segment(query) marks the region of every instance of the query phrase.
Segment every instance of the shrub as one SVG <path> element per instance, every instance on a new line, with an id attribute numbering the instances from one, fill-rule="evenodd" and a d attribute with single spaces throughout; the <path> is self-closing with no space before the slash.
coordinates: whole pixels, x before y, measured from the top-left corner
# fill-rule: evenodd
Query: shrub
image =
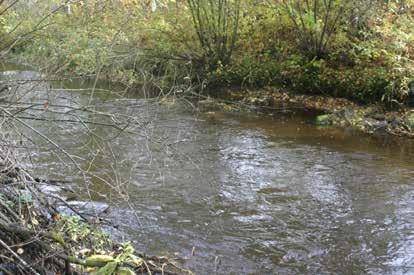
<path id="1" fill-rule="evenodd" d="M 237 39 L 240 14 L 240 0 L 187 0 L 188 5 L 192 18 L 195 30 L 201 50 L 201 61 L 206 65 L 208 70 L 213 70 L 220 66 L 229 64 Z"/>

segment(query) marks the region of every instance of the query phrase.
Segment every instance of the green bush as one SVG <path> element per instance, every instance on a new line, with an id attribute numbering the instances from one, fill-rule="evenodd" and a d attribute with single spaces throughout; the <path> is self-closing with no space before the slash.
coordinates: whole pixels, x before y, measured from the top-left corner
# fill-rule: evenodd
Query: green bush
<path id="1" fill-rule="evenodd" d="M 118 2 L 89 1 L 83 6 L 74 6 L 71 16 L 59 13 L 48 19 L 46 27 L 36 34 L 31 42 L 23 47 L 18 56 L 41 66 L 48 65 L 54 72 L 84 74 L 89 74 L 101 71 L 113 79 L 124 81 L 129 84 L 151 81 L 159 88 L 184 87 L 248 86 L 252 87 L 277 86 L 305 93 L 344 97 L 363 103 L 378 102 L 405 102 L 408 97 L 409 87 L 414 78 L 414 32 L 413 1 L 348 0 L 272 1 L 205 0 L 201 1 L 157 1 L 158 5 L 156 10 L 145 9 L 134 0 Z M 36 12 L 29 9 L 16 10 L 16 18 L 35 18 Z M 34 21 L 29 19 L 21 28 L 29 30 Z M 16 22 L 6 22 L 6 28 L 15 25 Z"/>

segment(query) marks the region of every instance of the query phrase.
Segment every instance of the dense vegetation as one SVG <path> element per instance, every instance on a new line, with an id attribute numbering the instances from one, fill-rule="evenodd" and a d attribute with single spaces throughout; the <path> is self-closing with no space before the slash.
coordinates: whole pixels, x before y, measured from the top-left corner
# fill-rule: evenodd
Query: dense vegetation
<path id="1" fill-rule="evenodd" d="M 27 63 L 51 78 L 1 80 L 0 85 L 3 118 L 0 139 L 0 273 L 10 274 L 18 271 L 22 274 L 75 274 L 87 272 L 101 274 L 190 274 L 165 257 L 150 257 L 136 252 L 130 243 L 121 245 L 111 241 L 99 226 L 111 221 L 75 210 L 64 198 L 39 189 L 40 184 L 59 186 L 30 176 L 19 164 L 19 149 L 43 151 L 74 169 L 84 184 L 67 196 L 70 201 L 74 193 L 87 193 L 89 199 L 104 198 L 111 202 L 120 200 L 131 208 L 129 197 L 131 176 L 145 158 L 141 155 L 136 159 L 118 159 L 116 152 L 120 135 L 135 135 L 128 142 L 144 143 L 150 152 L 166 149 L 170 161 L 170 146 L 187 140 L 170 139 L 164 137 L 174 132 L 165 131 L 162 138 L 158 138 L 157 120 L 146 119 L 153 113 L 140 114 L 136 104 L 124 113 L 118 108 L 113 112 L 103 112 L 99 106 L 91 106 L 94 92 L 88 93 L 88 102 L 63 96 L 49 97 L 50 91 L 67 91 L 50 88 L 52 80 L 64 77 L 107 78 L 133 88 L 149 87 L 156 90 L 180 94 L 191 92 L 206 93 L 224 88 L 236 88 L 239 94 L 253 88 L 259 96 L 242 103 L 252 103 L 272 89 L 259 89 L 263 87 L 272 87 L 289 93 L 280 93 L 282 97 L 293 92 L 347 98 L 359 103 L 383 103 L 383 106 L 359 106 L 344 99 L 340 109 L 328 106 L 330 98 L 319 96 L 306 96 L 305 108 L 326 112 L 315 119 L 316 125 L 350 127 L 366 133 L 414 137 L 414 112 L 405 107 L 396 112 L 381 112 L 388 107 L 414 105 L 414 0 L 0 0 L 0 60 Z M 278 247 L 272 250 L 271 259 L 286 267 L 288 263 L 297 266 L 305 266 L 290 257 L 290 250 L 283 256 L 284 251 Z M 58 144 L 54 140 L 61 133 L 81 140 L 79 147 L 74 150 L 78 143 Z M 300 129 L 293 123 L 289 139 L 297 129 L 300 140 L 310 137 L 312 145 L 319 136 L 301 136 Z M 118 172 L 118 166 L 133 167 L 126 181 Z M 48 130 L 38 129 L 25 120 L 48 124 Z M 27 100 L 23 94 L 37 94 L 47 93 L 47 97 Z M 108 175 L 95 172 L 102 168 L 95 160 L 112 169 Z M 231 110 L 233 106 L 218 102 L 214 107 Z M 216 274 L 220 261 L 217 249 L 214 261 Z M 109 135 L 97 126 L 117 131 L 115 135 Z M 72 130 L 73 123 L 80 125 L 84 132 Z M 213 120 L 216 113 L 207 111 L 205 115 Z M 207 110 L 213 100 L 202 100 Z M 128 217 L 132 219 L 143 212 L 139 211 Z M 76 217 L 68 217 L 61 207 Z M 131 213 L 122 209 L 118 215 Z M 40 137 L 38 145 L 32 135 Z M 18 127 L 30 130 L 29 135 Z M 321 142 L 329 137 L 320 135 Z M 330 139 L 337 138 L 328 131 Z M 139 207 L 146 202 L 137 201 Z M 106 215 L 107 208 L 99 214 Z M 77 178 L 71 173 L 69 179 Z M 90 186 L 100 185 L 96 190 Z"/>
<path id="2" fill-rule="evenodd" d="M 81 75 L 98 75 L 133 85 L 150 84 L 161 89 L 170 88 L 180 91 L 218 87 L 255 87 L 274 86 L 303 93 L 322 94 L 348 98 L 362 103 L 379 102 L 405 102 L 414 88 L 414 2 L 410 0 L 242 0 L 151 0 L 73 1 L 69 4 L 62 4 L 56 0 L 46 0 L 35 4 L 24 1 L 18 3 L 2 17 L 1 25 L 6 33 L 12 31 L 11 37 L 31 33 L 19 42 L 14 50 L 14 57 L 43 68 L 47 72 L 56 74 L 75 73 Z"/>

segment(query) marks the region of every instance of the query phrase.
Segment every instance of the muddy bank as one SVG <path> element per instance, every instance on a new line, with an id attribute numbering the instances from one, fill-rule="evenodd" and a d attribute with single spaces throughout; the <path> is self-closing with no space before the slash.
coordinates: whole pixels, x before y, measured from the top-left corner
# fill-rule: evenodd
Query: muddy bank
<path id="1" fill-rule="evenodd" d="M 227 102 L 235 102 L 237 106 L 248 106 L 270 111 L 283 109 L 288 110 L 302 109 L 320 113 L 315 119 L 316 124 L 322 126 L 343 127 L 350 128 L 370 134 L 385 134 L 410 138 L 414 138 L 414 109 L 406 107 L 396 111 L 391 111 L 380 105 L 371 105 L 363 106 L 342 98 L 337 98 L 315 95 L 302 95 L 270 88 L 252 91 L 248 90 L 239 91 L 241 90 L 230 89 L 218 92 L 213 94 L 214 98 Z M 227 110 L 238 110 L 238 107 L 232 108 L 228 107 L 228 104 L 221 102 L 213 104 L 211 99 L 201 101 L 201 107 L 205 110 L 208 105 L 209 109 L 220 108 Z"/>

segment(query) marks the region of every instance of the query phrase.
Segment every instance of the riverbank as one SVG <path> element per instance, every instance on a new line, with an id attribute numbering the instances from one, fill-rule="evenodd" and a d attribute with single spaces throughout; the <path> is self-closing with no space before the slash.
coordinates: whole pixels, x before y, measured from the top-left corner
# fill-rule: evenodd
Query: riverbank
<path id="1" fill-rule="evenodd" d="M 236 110 L 228 107 L 229 101 L 238 106 L 247 106 L 269 111 L 284 109 L 288 110 L 290 109 L 295 110 L 299 109 L 311 111 L 313 113 L 319 114 L 315 119 L 315 124 L 325 127 L 332 127 L 351 128 L 368 134 L 383 135 L 390 135 L 410 138 L 414 138 L 414 108 L 402 107 L 398 110 L 389 110 L 381 104 L 371 105 L 361 105 L 343 98 L 336 98 L 328 96 L 299 94 L 292 92 L 285 91 L 275 88 L 268 87 L 263 89 L 255 90 L 223 89 L 217 92 L 212 93 L 211 96 L 220 102 L 217 106 L 227 110 Z M 203 100 L 201 105 L 205 106 L 208 101 Z M 222 100 L 227 103 L 221 103 Z"/>
<path id="2" fill-rule="evenodd" d="M 0 153 L 0 255 L 0 274 L 163 274 L 191 274 L 191 272 L 180 268 L 167 258 L 150 256 L 137 252 L 129 242 L 123 243 L 116 242 L 101 228 L 107 221 L 98 216 L 82 214 L 82 210 L 75 207 L 65 196 L 62 191 L 67 184 L 45 182 L 33 177 L 26 171 L 18 166 L 9 147 L 2 145 Z"/>

